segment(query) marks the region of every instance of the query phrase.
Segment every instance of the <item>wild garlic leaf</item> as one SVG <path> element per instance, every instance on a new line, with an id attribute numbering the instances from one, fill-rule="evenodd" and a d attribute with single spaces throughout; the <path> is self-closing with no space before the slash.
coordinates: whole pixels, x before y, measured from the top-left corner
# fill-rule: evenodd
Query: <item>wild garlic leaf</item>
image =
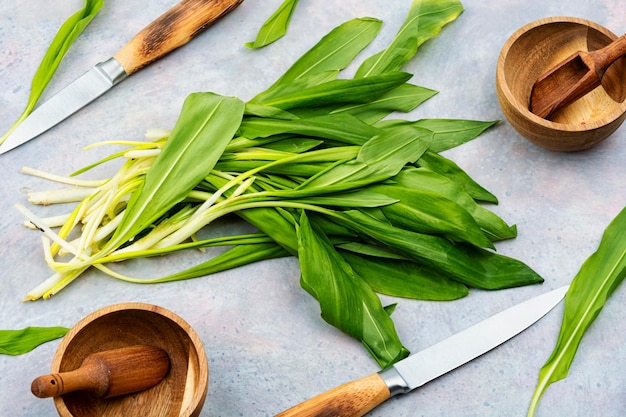
<path id="1" fill-rule="evenodd" d="M 407 163 L 414 162 L 428 149 L 433 132 L 423 129 L 418 129 L 408 126 L 403 126 L 398 128 L 389 129 L 367 141 L 361 148 L 355 159 L 331 167 L 326 171 L 302 184 L 301 188 L 331 189 L 336 190 L 354 188 L 354 184 L 361 186 L 374 182 L 378 182 L 396 175 Z"/>
<path id="2" fill-rule="evenodd" d="M 273 14 L 266 20 L 260 29 L 254 42 L 249 42 L 244 45 L 253 49 L 254 49 L 266 46 L 274 42 L 282 37 L 286 34 L 294 11 L 298 3 L 298 0 L 285 0 Z"/>
<path id="3" fill-rule="evenodd" d="M 498 123 L 498 121 L 485 121 L 454 119 L 422 119 L 415 121 L 391 120 L 386 120 L 376 124 L 376 126 L 381 128 L 406 124 L 430 130 L 434 132 L 434 137 L 431 145 L 430 150 L 437 153 L 457 147 L 474 139 L 488 129 Z"/>
<path id="4" fill-rule="evenodd" d="M 447 239 L 431 235 L 419 233 L 391 225 L 381 221 L 368 213 L 358 210 L 349 210 L 334 214 L 333 219 L 363 236 L 368 236 L 376 242 L 382 245 L 400 252 L 419 263 L 434 268 L 452 279 L 469 286 L 484 289 L 501 289 L 543 282 L 542 278 L 535 272 L 521 261 L 501 255 L 491 251 L 467 245 L 454 244 Z"/>
<path id="5" fill-rule="evenodd" d="M 468 295 L 469 291 L 466 286 L 450 279 L 437 271 L 410 261 L 369 256 L 343 250 L 340 253 L 358 275 L 370 285 L 375 292 L 397 297 L 422 300 L 445 301 L 458 299 Z"/>
<path id="6" fill-rule="evenodd" d="M 11 127 L 0 139 L 0 143 L 3 143 L 9 135 L 34 109 L 40 97 L 55 73 L 60 63 L 71 46 L 85 28 L 97 14 L 103 5 L 104 0 L 85 0 L 82 8 L 67 19 L 59 29 L 48 48 L 32 80 L 29 98 L 26 106 L 23 112 Z"/>
<path id="7" fill-rule="evenodd" d="M 235 242 L 233 247 L 203 263 L 167 276 L 147 279 L 125 280 L 136 283 L 151 284 L 184 280 L 196 278 L 232 269 L 241 266 L 265 260 L 283 257 L 290 256 L 290 253 L 273 241 L 269 242 L 249 243 Z M 196 246 L 203 247 L 202 243 L 195 245 L 186 245 L 190 247 Z M 157 251 L 149 252 L 151 256 Z M 222 245 L 228 245 L 227 241 Z M 166 253 L 172 252 L 169 249 Z"/>
<path id="8" fill-rule="evenodd" d="M 416 165 L 427 168 L 451 179 L 461 186 L 464 190 L 476 200 L 496 204 L 498 203 L 497 197 L 484 188 L 473 179 L 453 161 L 437 153 L 427 150 L 420 159 Z"/>
<path id="9" fill-rule="evenodd" d="M 585 333 L 603 309 L 604 305 L 626 276 L 626 208 L 624 208 L 605 230 L 597 250 L 584 262 L 579 271 L 572 281 L 565 297 L 565 307 L 559 336 L 552 354 L 539 372 L 539 380 L 532 398 L 528 413 L 528 417 L 534 416 L 539 404 L 541 397 L 549 385 L 566 377 L 579 345 Z"/>
<path id="10" fill-rule="evenodd" d="M 249 139 L 261 138 L 284 134 L 295 134 L 327 139 L 332 139 L 344 143 L 356 145 L 362 145 L 375 135 L 379 134 L 381 130 L 363 122 L 355 117 L 348 114 L 337 114 L 314 117 L 306 119 L 290 120 L 251 117 L 244 120 L 241 124 L 238 134 Z"/>
<path id="11" fill-rule="evenodd" d="M 63 327 L 35 327 L 31 326 L 18 330 L 0 330 L 0 354 L 11 355 L 20 355 L 29 352 L 41 344 L 63 337 L 70 329 Z"/>
<path id="12" fill-rule="evenodd" d="M 351 20 L 340 25 L 326 35 L 313 47 L 302 56 L 271 86 L 251 101 L 256 102 L 283 85 L 302 78 L 329 71 L 338 71 L 347 67 L 358 54 L 376 37 L 382 25 L 381 20 L 370 18 L 360 18 Z"/>
<path id="13" fill-rule="evenodd" d="M 296 91 L 289 94 L 283 94 L 263 101 L 264 105 L 271 106 L 286 110 L 331 104 L 336 106 L 348 103 L 366 103 L 376 99 L 388 92 L 403 84 L 411 78 L 411 74 L 398 71 L 361 79 L 346 79 L 334 80 Z"/>
<path id="14" fill-rule="evenodd" d="M 458 204 L 436 192 L 388 184 L 383 185 L 375 184 L 368 189 L 393 198 L 399 199 L 397 203 L 382 207 L 381 210 L 388 220 L 396 226 L 413 230 L 422 233 L 426 233 L 445 237 L 454 242 L 465 242 L 476 246 L 494 249 L 493 243 L 483 231 L 468 211 Z"/>
<path id="15" fill-rule="evenodd" d="M 140 189 L 133 194 L 120 224 L 108 244 L 109 247 L 118 245 L 138 234 L 185 197 L 210 172 L 239 127 L 243 116 L 244 103 L 236 98 L 220 96 L 212 93 L 193 93 L 187 97 L 179 117 L 166 144 L 148 172 Z"/>
<path id="16" fill-rule="evenodd" d="M 416 108 L 421 104 L 435 95 L 437 91 L 407 83 L 392 90 L 380 97 L 365 104 L 355 103 L 325 111 L 332 113 L 337 113 L 344 112 L 352 115 L 368 123 L 375 123 L 395 111 L 408 113 Z"/>
<path id="17" fill-rule="evenodd" d="M 384 50 L 366 59 L 358 69 L 355 78 L 366 77 L 387 72 L 400 70 L 417 52 L 419 47 L 426 41 L 438 35 L 443 26 L 455 20 L 464 9 L 459 0 L 414 0 L 405 21 L 392 41 Z"/>
<path id="18" fill-rule="evenodd" d="M 282 192 L 278 191 L 269 195 L 287 199 L 293 195 L 292 200 L 298 202 L 320 206 L 363 208 L 368 208 L 386 206 L 396 203 L 398 200 L 370 189 L 365 188 L 363 189 L 357 189 L 353 191 L 347 191 L 340 193 L 330 193 L 327 195 L 320 195 L 324 191 L 315 190 L 311 192 L 305 189 L 294 191 L 286 190 Z M 306 195 L 310 192 L 310 196 Z"/>
<path id="19" fill-rule="evenodd" d="M 297 93 L 305 89 L 311 88 L 337 79 L 340 71 L 335 69 L 331 70 L 323 71 L 306 75 L 291 81 L 288 81 L 275 85 L 271 88 L 259 94 L 249 101 L 248 104 L 261 105 L 268 105 L 267 103 L 274 101 L 282 97 Z"/>
<path id="20" fill-rule="evenodd" d="M 493 241 L 515 238 L 517 234 L 517 227 L 509 225 L 497 215 L 476 202 L 461 186 L 447 177 L 439 174 L 423 167 L 405 167 L 398 175 L 394 176 L 393 181 L 401 186 L 416 190 L 430 191 L 438 194 L 442 197 L 446 197 L 463 207 L 473 218 L 487 236 Z"/>
<path id="21" fill-rule="evenodd" d="M 381 367 L 385 368 L 408 355 L 408 351 L 402 346 L 392 321 L 374 292 L 354 271 L 335 249 L 325 235 L 318 230 L 314 230 L 304 211 L 300 218 L 298 230 L 298 254 L 301 270 L 301 286 L 319 301 L 323 319 L 344 332 L 361 341 Z"/>

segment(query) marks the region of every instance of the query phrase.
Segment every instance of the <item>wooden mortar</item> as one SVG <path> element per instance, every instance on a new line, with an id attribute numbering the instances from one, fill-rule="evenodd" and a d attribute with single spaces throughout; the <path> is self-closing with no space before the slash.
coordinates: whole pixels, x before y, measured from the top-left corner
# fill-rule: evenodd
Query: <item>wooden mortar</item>
<path id="1" fill-rule="evenodd" d="M 54 402 L 60 417 L 131 417 L 135 416 L 184 417 L 194 417 L 199 415 L 204 404 L 208 388 L 208 363 L 202 343 L 191 326 L 175 314 L 161 307 L 142 303 L 124 303 L 111 306 L 98 310 L 84 318 L 73 327 L 63 339 L 53 359 L 51 368 L 52 374 L 72 371 L 78 369 L 88 355 L 138 345 L 147 345 L 162 349 L 167 353 L 170 363 L 169 371 L 160 382 L 148 389 L 130 394 L 111 398 L 98 398 L 85 392 L 74 392 L 54 397 Z"/>
<path id="2" fill-rule="evenodd" d="M 574 103 L 557 111 L 549 121 L 532 113 L 529 109 L 531 90 L 539 76 L 570 55 L 579 50 L 590 51 L 600 49 L 615 40 L 617 36 L 607 29 L 595 23 L 582 19 L 571 17 L 553 17 L 535 21 L 526 25 L 515 32 L 505 43 L 500 53 L 496 70 L 496 91 L 503 113 L 511 125 L 525 138 L 538 145 L 551 150 L 562 151 L 576 151 L 590 148 L 608 137 L 620 126 L 626 117 L 626 59 L 622 58 L 616 61 L 605 73 L 601 85 Z"/>

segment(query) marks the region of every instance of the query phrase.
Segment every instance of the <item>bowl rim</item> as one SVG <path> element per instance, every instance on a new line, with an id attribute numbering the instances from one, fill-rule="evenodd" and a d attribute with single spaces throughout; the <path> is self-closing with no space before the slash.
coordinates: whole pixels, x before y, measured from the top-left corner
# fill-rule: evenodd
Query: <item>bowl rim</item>
<path id="1" fill-rule="evenodd" d="M 568 16 L 555 16 L 538 19 L 528 23 L 515 31 L 507 40 L 504 44 L 498 57 L 496 75 L 504 74 L 504 63 L 512 46 L 520 37 L 532 30 L 540 26 L 557 23 L 574 23 L 588 26 L 604 34 L 613 39 L 617 39 L 617 35 L 607 28 L 597 23 L 583 18 Z M 570 124 L 551 121 L 538 116 L 524 106 L 517 106 L 522 115 L 537 124 L 549 129 L 570 132 L 581 132 L 590 131 L 604 127 L 623 117 L 626 112 L 626 99 L 618 105 L 616 110 L 603 118 L 584 124 Z M 503 81 L 499 83 L 501 91 L 510 103 L 519 102 L 512 93 L 507 83 Z"/>

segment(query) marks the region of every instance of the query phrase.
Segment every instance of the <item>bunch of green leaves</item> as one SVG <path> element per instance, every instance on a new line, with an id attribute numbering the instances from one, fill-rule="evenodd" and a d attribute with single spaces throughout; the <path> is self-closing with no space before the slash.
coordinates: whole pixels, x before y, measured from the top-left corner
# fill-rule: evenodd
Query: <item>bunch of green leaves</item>
<path id="1" fill-rule="evenodd" d="M 552 354 L 541 369 L 539 375 L 539 379 L 528 413 L 529 417 L 534 416 L 538 407 L 541 397 L 550 384 L 566 377 L 577 350 L 586 331 L 600 313 L 610 296 L 626 277 L 626 211 L 626 207 L 606 228 L 598 248 L 584 263 L 572 282 L 565 297 L 565 307 L 559 336 Z"/>
<path id="2" fill-rule="evenodd" d="M 410 112 L 436 92 L 409 83 L 410 75 L 399 68 L 417 51 L 418 44 L 437 34 L 442 26 L 455 19 L 463 9 L 458 1 L 421 0 L 413 2 L 407 21 L 389 47 L 364 62 L 358 76 L 348 79 L 338 76 L 377 35 L 382 23 L 374 18 L 353 19 L 334 29 L 292 65 L 274 84 L 244 104 L 235 98 L 195 92 L 186 101 L 173 132 L 151 132 L 149 142 L 128 143 L 132 149 L 112 155 L 104 161 L 125 156 L 126 161 L 115 176 L 94 186 L 54 233 L 52 224 L 22 210 L 54 242 L 45 246 L 46 260 L 56 273 L 26 296 L 33 300 L 55 294 L 92 266 L 118 279 L 144 284 L 195 278 L 253 262 L 284 256 L 297 256 L 301 265 L 301 286 L 319 301 L 323 319 L 360 341 L 383 368 L 408 355 L 390 318 L 394 306 L 383 306 L 377 294 L 429 300 L 453 300 L 468 294 L 469 288 L 500 289 L 541 282 L 542 278 L 520 261 L 495 253 L 494 242 L 515 237 L 516 229 L 479 203 L 497 203 L 496 198 L 440 153 L 475 138 L 496 122 L 442 119 L 384 120 L 391 112 Z M 225 252 L 191 268 L 167 276 L 148 279 L 126 276 L 112 269 L 113 262 L 211 246 L 233 246 Z M 258 229 L 256 233 L 198 240 L 197 233 L 216 220 L 234 213 Z M 80 237 L 71 242 L 66 239 L 81 224 Z M 55 255 L 72 254 L 71 260 L 62 262 Z"/>
<path id="3" fill-rule="evenodd" d="M 83 7 L 67 19 L 59 29 L 52 41 L 32 79 L 30 95 L 25 109 L 16 121 L 4 135 L 0 139 L 0 143 L 3 143 L 10 134 L 34 109 L 40 97 L 55 73 L 60 63 L 69 49 L 76 39 L 97 14 L 103 5 L 104 0 L 85 0 Z"/>
<path id="4" fill-rule="evenodd" d="M 298 3 L 298 0 L 285 0 L 279 7 L 264 23 L 258 32 L 255 41 L 246 43 L 246 46 L 253 49 L 261 48 L 272 43 L 286 35 L 293 13 Z"/>
<path id="5" fill-rule="evenodd" d="M 0 354 L 11 355 L 20 355 L 31 351 L 38 346 L 44 343 L 63 337 L 70 329 L 62 327 L 31 327 L 33 326 L 18 330 L 0 330 Z"/>

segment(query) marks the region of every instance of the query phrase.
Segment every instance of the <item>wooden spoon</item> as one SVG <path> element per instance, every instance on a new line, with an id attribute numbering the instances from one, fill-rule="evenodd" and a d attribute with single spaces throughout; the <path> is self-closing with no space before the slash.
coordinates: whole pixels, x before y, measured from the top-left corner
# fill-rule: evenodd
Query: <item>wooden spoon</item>
<path id="1" fill-rule="evenodd" d="M 87 391 L 97 398 L 107 398 L 119 396 L 145 390 L 160 382 L 169 370 L 170 362 L 167 353 L 162 349 L 154 347 L 141 345 L 136 345 L 129 347 L 94 353 L 86 357 L 79 368 L 72 371 L 53 374 L 38 377 L 31 383 L 31 390 L 34 395 L 41 398 L 54 397 L 76 391 Z"/>
<path id="2" fill-rule="evenodd" d="M 530 103 L 530 111 L 540 117 L 548 119 L 557 110 L 577 100 L 600 85 L 604 74 L 608 67 L 619 58 L 626 55 L 626 35 L 623 35 L 602 49 L 590 52 L 580 51 L 573 54 L 539 77 L 535 83 L 531 92 Z"/>

